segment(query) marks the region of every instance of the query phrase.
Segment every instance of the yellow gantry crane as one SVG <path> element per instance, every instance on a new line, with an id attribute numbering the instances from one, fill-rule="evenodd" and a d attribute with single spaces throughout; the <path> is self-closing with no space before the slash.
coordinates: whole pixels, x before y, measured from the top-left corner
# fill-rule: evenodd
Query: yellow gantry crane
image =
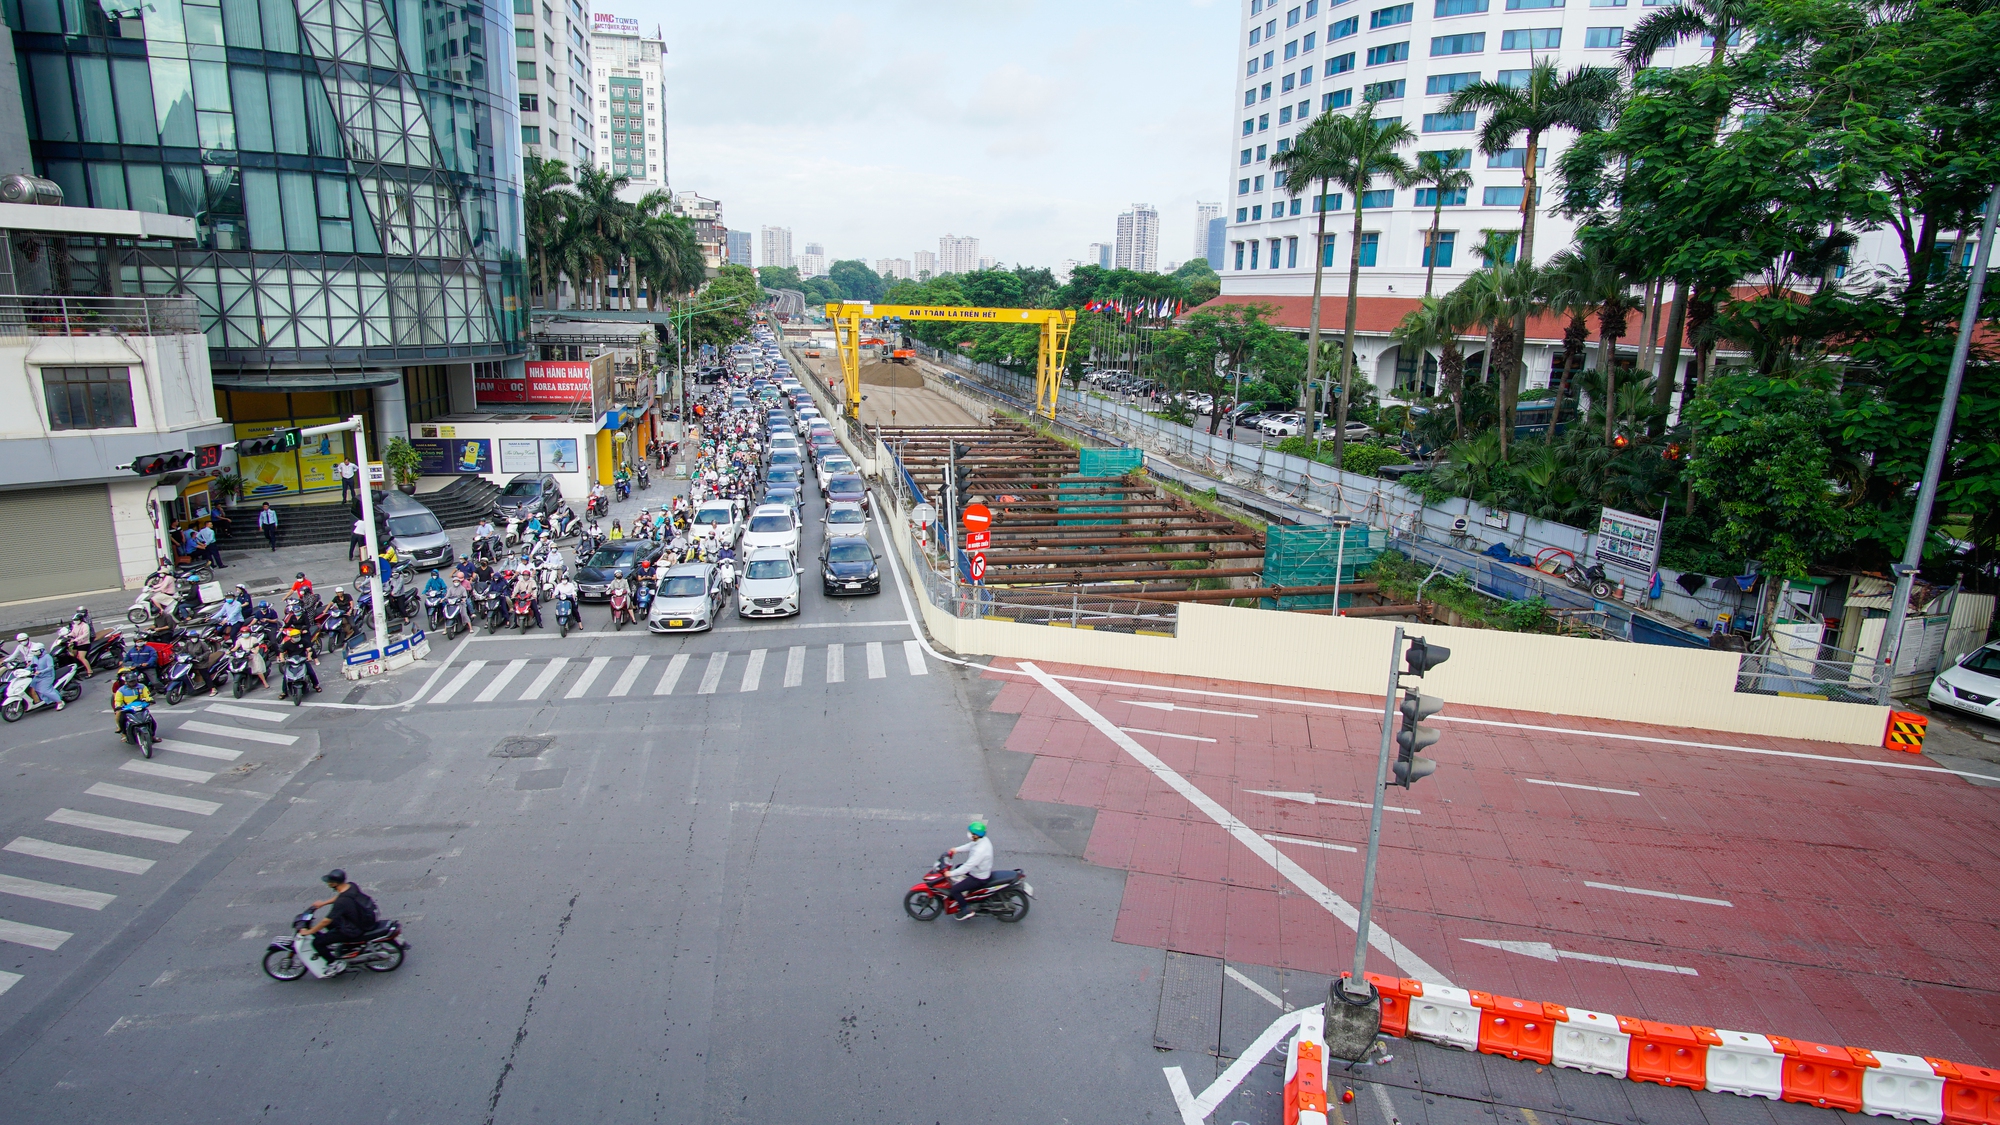
<path id="1" fill-rule="evenodd" d="M 825 305 L 826 319 L 834 325 L 839 356 L 845 380 L 846 415 L 858 418 L 860 403 L 860 356 L 862 319 L 940 320 L 999 325 L 1039 324 L 1041 331 L 1036 383 L 1037 393 L 1036 410 L 1054 420 L 1060 379 L 1064 370 L 1068 339 L 1076 321 L 1076 310 L 899 305 L 847 301 Z"/>

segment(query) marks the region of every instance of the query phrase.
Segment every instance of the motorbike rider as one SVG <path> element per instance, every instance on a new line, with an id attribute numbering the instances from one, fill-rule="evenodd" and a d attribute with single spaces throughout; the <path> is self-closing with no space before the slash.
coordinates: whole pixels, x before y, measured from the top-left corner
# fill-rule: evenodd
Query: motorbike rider
<path id="1" fill-rule="evenodd" d="M 533 569 L 524 567 L 518 572 L 512 588 L 512 594 L 516 599 L 526 597 L 533 613 L 536 628 L 541 628 L 543 624 L 540 608 L 539 589 Z"/>
<path id="2" fill-rule="evenodd" d="M 615 575 L 608 588 L 608 596 L 614 607 L 622 600 L 623 610 L 614 608 L 614 613 L 622 615 L 629 623 L 635 621 L 631 584 L 622 573 Z"/>
<path id="3" fill-rule="evenodd" d="M 127 715 L 122 706 L 136 700 L 152 701 L 151 693 L 138 669 L 128 667 L 120 670 L 117 685 L 112 694 L 111 701 L 115 719 L 114 727 L 120 736 L 124 736 L 127 723 Z"/>
<path id="4" fill-rule="evenodd" d="M 989 886 L 993 864 L 993 845 L 987 837 L 987 825 L 982 821 L 972 821 L 967 828 L 969 838 L 967 842 L 948 850 L 946 856 L 961 859 L 960 853 L 964 853 L 961 862 L 948 872 L 955 881 L 947 890 L 947 895 L 959 904 L 958 921 L 968 921 L 976 915 L 967 908 L 964 894 Z"/>
<path id="5" fill-rule="evenodd" d="M 46 702 L 53 702 L 56 710 L 60 711 L 66 706 L 54 685 L 55 669 L 53 659 L 44 645 L 34 642 L 30 647 L 26 662 L 32 677 L 29 689 L 30 700 L 36 705 Z"/>
<path id="6" fill-rule="evenodd" d="M 335 892 L 333 897 L 313 903 L 312 908 L 330 907 L 326 916 L 299 933 L 311 937 L 313 949 L 322 961 L 332 962 L 331 948 L 332 944 L 359 942 L 379 923 L 374 902 L 355 884 L 349 881 L 344 870 L 334 869 L 323 876 L 323 882 Z"/>
<path id="7" fill-rule="evenodd" d="M 427 599 L 434 594 L 442 599 L 447 593 L 447 587 L 439 569 L 434 568 L 430 573 L 429 577 L 422 588 L 422 594 Z"/>
<path id="8" fill-rule="evenodd" d="M 174 608 L 179 599 L 178 581 L 170 563 L 163 563 L 161 569 L 153 574 L 146 583 L 144 598 L 151 606 L 157 619 L 171 620 Z"/>
<path id="9" fill-rule="evenodd" d="M 295 572 L 295 582 L 290 587 L 290 594 L 304 602 L 310 602 L 313 589 L 313 585 L 304 572 Z"/>
<path id="10" fill-rule="evenodd" d="M 623 540 L 625 535 L 620 523 L 618 520 L 613 520 L 611 528 L 608 534 L 608 540 Z"/>
<path id="11" fill-rule="evenodd" d="M 262 686 L 268 690 L 267 663 L 265 658 L 263 638 L 256 632 L 251 630 L 243 630 L 236 638 L 233 647 L 247 655 L 251 673 L 256 676 Z"/>
<path id="12" fill-rule="evenodd" d="M 259 600 L 256 606 L 249 615 L 251 621 L 258 624 L 262 627 L 268 627 L 272 623 L 280 622 L 279 614 L 269 604 L 267 600 Z"/>
<path id="13" fill-rule="evenodd" d="M 589 499 L 587 507 L 597 510 L 608 510 L 608 504 L 605 486 L 599 482 L 592 484 L 589 494 Z"/>
<path id="14" fill-rule="evenodd" d="M 232 594 L 225 597 L 211 616 L 212 620 L 224 630 L 227 635 L 235 635 L 240 629 L 245 620 L 244 605 L 238 601 L 236 595 Z"/>
<path id="15" fill-rule="evenodd" d="M 565 572 L 552 589 L 553 595 L 558 603 L 566 599 L 570 601 L 573 623 L 581 627 L 581 605 L 578 585 L 570 574 Z"/>
<path id="16" fill-rule="evenodd" d="M 83 675 L 90 676 L 95 672 L 88 659 L 88 652 L 94 640 L 94 629 L 89 617 L 87 608 L 79 606 L 68 625 L 58 632 L 57 641 L 61 649 L 67 656 L 81 667 Z"/>
<path id="17" fill-rule="evenodd" d="M 316 669 L 317 651 L 306 638 L 302 630 L 288 629 L 283 632 L 279 647 L 280 657 L 300 655 L 305 658 L 304 669 L 315 693 L 321 691 L 321 686 Z"/>

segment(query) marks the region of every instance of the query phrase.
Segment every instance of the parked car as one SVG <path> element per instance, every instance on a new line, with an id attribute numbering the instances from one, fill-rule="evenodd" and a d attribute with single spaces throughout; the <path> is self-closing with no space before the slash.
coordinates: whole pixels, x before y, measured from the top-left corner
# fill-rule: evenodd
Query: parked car
<path id="1" fill-rule="evenodd" d="M 647 622 L 648 630 L 657 632 L 701 631 L 711 628 L 727 601 L 728 593 L 720 584 L 716 568 L 708 563 L 683 563 L 671 567 L 659 578 Z"/>
<path id="2" fill-rule="evenodd" d="M 2000 720 L 2000 642 L 1996 642 L 1970 652 L 1935 677 L 1927 693 L 1928 702 L 1991 720 Z"/>
<path id="3" fill-rule="evenodd" d="M 518 475 L 512 478 L 495 499 L 494 514 L 497 520 L 504 521 L 511 518 L 528 519 L 530 515 L 550 516 L 565 504 L 562 493 L 553 475 L 540 473 Z"/>

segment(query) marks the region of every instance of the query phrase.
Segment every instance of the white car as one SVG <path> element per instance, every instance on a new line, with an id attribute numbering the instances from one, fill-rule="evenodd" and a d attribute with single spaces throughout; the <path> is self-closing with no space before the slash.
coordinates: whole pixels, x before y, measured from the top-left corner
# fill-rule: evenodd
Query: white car
<path id="1" fill-rule="evenodd" d="M 796 558 L 800 544 L 800 529 L 789 504 L 762 504 L 752 511 L 746 528 L 740 540 L 740 551 L 747 555 L 766 548 L 781 548 Z"/>
<path id="2" fill-rule="evenodd" d="M 858 502 L 837 502 L 826 505 L 822 516 L 824 538 L 829 539 L 852 537 L 865 538 L 868 534 L 866 513 Z"/>
<path id="3" fill-rule="evenodd" d="M 1285 413 L 1266 417 L 1257 423 L 1257 429 L 1270 436 L 1289 436 L 1299 433 L 1304 424 L 1302 416 L 1296 413 Z"/>
<path id="4" fill-rule="evenodd" d="M 692 516 L 690 530 L 692 535 L 698 538 L 712 539 L 721 546 L 734 548 L 741 539 L 742 530 L 738 522 L 735 504 L 729 500 L 708 500 L 699 505 Z"/>
<path id="5" fill-rule="evenodd" d="M 783 450 L 803 453 L 796 435 L 788 431 L 772 433 L 769 437 L 769 445 L 772 452 Z"/>
<path id="6" fill-rule="evenodd" d="M 1927 693 L 1928 702 L 1991 720 L 2000 720 L 2000 641 L 1975 650 L 1935 677 Z"/>
<path id="7" fill-rule="evenodd" d="M 785 550 L 773 548 L 753 552 L 747 558 L 737 592 L 737 609 L 739 617 L 747 618 L 797 615 L 800 607 L 800 586 L 797 567 L 792 555 Z"/>
<path id="8" fill-rule="evenodd" d="M 830 454 L 817 458 L 814 466 L 822 492 L 828 487 L 830 479 L 837 474 L 853 473 L 857 471 L 851 459 L 844 454 Z"/>

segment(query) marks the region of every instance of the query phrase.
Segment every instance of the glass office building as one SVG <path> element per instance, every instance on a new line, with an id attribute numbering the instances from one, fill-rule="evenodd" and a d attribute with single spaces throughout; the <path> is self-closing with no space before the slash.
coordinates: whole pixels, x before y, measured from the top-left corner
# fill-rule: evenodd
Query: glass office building
<path id="1" fill-rule="evenodd" d="M 510 13 L 466 0 L 157 0 L 126 6 L 106 0 L 5 0 L 36 171 L 63 185 L 66 204 L 172 213 L 196 219 L 198 242 L 188 248 L 130 247 L 90 283 L 107 292 L 193 295 L 199 303 L 224 418 L 241 423 L 365 413 L 379 431 L 402 433 L 419 412 L 445 412 L 461 383 L 469 405 L 472 379 L 517 369 L 526 352 L 527 314 L 519 117 Z"/>

